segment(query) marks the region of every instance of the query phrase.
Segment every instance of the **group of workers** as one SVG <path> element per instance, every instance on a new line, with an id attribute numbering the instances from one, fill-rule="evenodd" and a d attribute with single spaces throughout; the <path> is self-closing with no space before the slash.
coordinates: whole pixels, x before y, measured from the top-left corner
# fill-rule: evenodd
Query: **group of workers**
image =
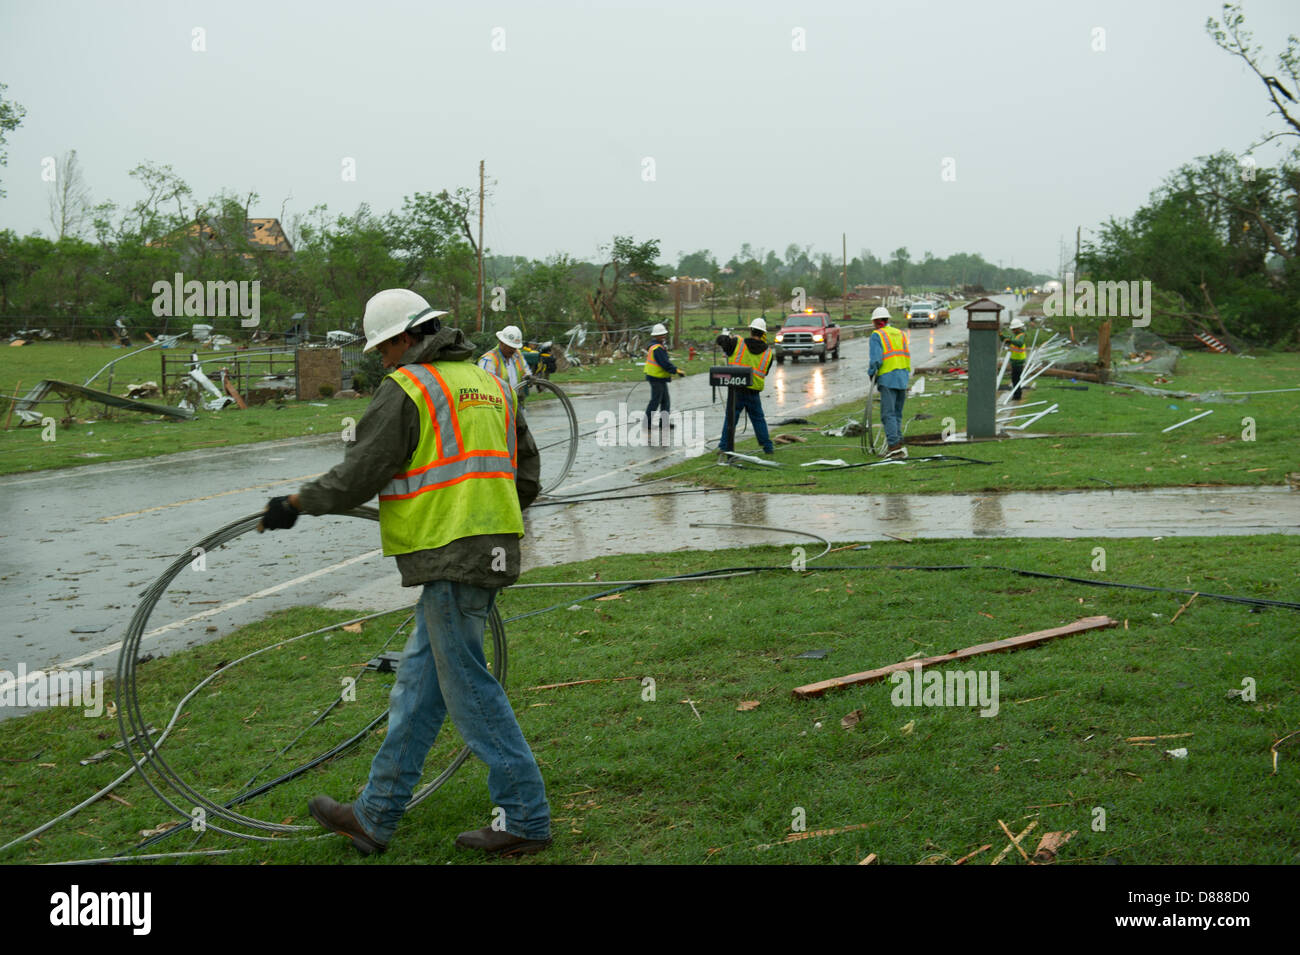
<path id="1" fill-rule="evenodd" d="M 715 340 L 730 364 L 751 368 L 751 384 L 733 388 L 734 395 L 725 418 L 718 451 L 725 454 L 733 452 L 736 425 L 743 414 L 748 416 L 756 438 L 764 453 L 771 456 L 775 450 L 763 412 L 760 396 L 774 356 L 774 349 L 768 344 L 766 320 L 759 316 L 750 323 L 747 336 L 732 335 L 726 330 Z M 873 331 L 870 338 L 868 374 L 880 394 L 881 414 L 888 441 L 886 457 L 907 458 L 907 452 L 902 442 L 902 412 L 911 366 L 906 335 L 890 324 L 891 317 L 888 308 L 879 307 L 872 313 Z M 672 377 L 684 375 L 669 359 L 666 346 L 667 328 L 658 323 L 652 330 L 652 340 L 646 355 L 644 374 L 651 387 L 651 399 L 646 411 L 647 422 L 660 422 L 670 407 L 667 383 Z"/>
<path id="2" fill-rule="evenodd" d="M 395 557 L 404 586 L 421 588 L 412 632 L 404 648 L 389 702 L 388 728 L 359 797 L 347 804 L 321 794 L 308 802 L 309 812 L 322 827 L 346 837 L 363 856 L 386 851 L 421 776 L 425 759 L 448 716 L 472 752 L 487 765 L 489 794 L 503 814 L 489 825 L 459 834 L 457 847 L 505 856 L 540 851 L 551 845 L 551 815 L 542 776 L 505 693 L 486 662 L 482 639 L 499 590 L 518 580 L 524 510 L 540 492 L 539 454 L 513 386 L 525 383 L 529 372 L 519 328 L 510 325 L 497 333 L 498 345 L 474 362 L 472 345 L 458 328 L 441 325 L 439 312 L 409 289 L 387 289 L 368 300 L 363 320 L 367 351 L 378 351 L 388 373 L 381 381 L 339 464 L 294 493 L 269 500 L 258 531 L 291 529 L 300 514 L 343 514 L 379 495 L 379 533 L 385 555 Z M 905 457 L 900 418 L 911 366 L 907 340 L 882 306 L 873 312 L 868 371 L 879 392 L 890 457 Z M 751 321 L 746 338 L 723 333 L 716 340 L 731 364 L 752 368 L 752 383 L 738 392 L 723 430 L 721 450 L 731 451 L 738 415 L 747 412 L 764 452 L 773 450 L 759 398 L 773 359 L 764 319 Z M 667 380 L 684 374 L 667 356 L 667 328 L 655 325 L 644 368 L 653 393 L 647 419 L 669 411 Z M 1023 364 L 1023 322 L 1011 325 L 1012 364 Z"/>

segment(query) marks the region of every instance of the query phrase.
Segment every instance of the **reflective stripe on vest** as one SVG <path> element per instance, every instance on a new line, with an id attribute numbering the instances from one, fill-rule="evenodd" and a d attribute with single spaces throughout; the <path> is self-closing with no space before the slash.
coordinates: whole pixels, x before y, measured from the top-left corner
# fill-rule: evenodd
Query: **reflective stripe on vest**
<path id="1" fill-rule="evenodd" d="M 1026 350 L 1023 331 L 1013 335 L 1007 339 L 1008 348 L 1011 361 L 1015 361 L 1022 362 L 1026 360 Z"/>
<path id="2" fill-rule="evenodd" d="M 404 365 L 390 375 L 419 408 L 421 436 L 406 470 L 395 474 L 379 496 L 381 536 L 386 556 L 440 547 L 459 538 L 488 534 L 514 533 L 522 537 L 523 525 L 515 485 L 517 454 L 515 427 L 515 398 L 505 381 L 467 362 Z"/>
<path id="3" fill-rule="evenodd" d="M 877 378 L 899 368 L 910 370 L 910 354 L 907 339 L 900 330 L 890 325 L 885 325 L 872 332 L 880 337 L 882 350 L 882 361 L 877 373 Z"/>
<path id="4" fill-rule="evenodd" d="M 513 386 L 529 374 L 526 361 L 518 350 L 507 360 L 497 347 L 483 354 L 478 361 L 478 367 L 484 367 L 482 363 L 485 359 L 489 360 L 492 367 L 483 369 L 510 383 Z M 515 371 L 514 380 L 511 381 L 510 371 L 512 367 Z"/>
<path id="5" fill-rule="evenodd" d="M 755 369 L 753 377 L 753 383 L 749 386 L 751 390 L 762 391 L 765 383 L 765 377 L 770 368 L 772 360 L 772 348 L 766 348 L 760 353 L 756 355 L 749 350 L 744 340 L 738 340 L 736 349 L 730 357 L 730 363 L 745 365 Z"/>
<path id="6" fill-rule="evenodd" d="M 643 367 L 644 374 L 654 378 L 670 378 L 673 376 L 668 372 L 654 360 L 654 353 L 656 348 L 663 347 L 653 342 L 647 352 L 644 368 Z"/>

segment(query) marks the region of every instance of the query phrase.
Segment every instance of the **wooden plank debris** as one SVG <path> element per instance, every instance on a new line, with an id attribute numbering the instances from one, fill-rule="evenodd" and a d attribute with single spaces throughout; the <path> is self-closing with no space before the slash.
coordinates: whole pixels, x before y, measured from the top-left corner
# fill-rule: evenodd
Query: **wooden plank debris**
<path id="1" fill-rule="evenodd" d="M 1175 622 L 1178 618 L 1196 598 L 1199 594 L 1199 592 L 1193 594 L 1186 603 L 1182 604 L 1173 616 L 1170 621 L 1171 624 Z"/>
<path id="2" fill-rule="evenodd" d="M 985 654 L 1015 650 L 1034 646 L 1058 638 L 1097 629 L 1116 627 L 1118 622 L 1106 616 L 1085 617 L 1064 626 L 972 646 L 946 654 L 915 660 L 906 660 L 876 669 L 796 687 L 792 693 L 799 698 L 819 697 L 827 691 L 879 681 L 898 671 L 911 669 L 916 664 L 927 667 Z"/>
<path id="3" fill-rule="evenodd" d="M 233 381 L 228 377 L 224 376 L 224 389 L 228 395 L 234 399 L 241 410 L 247 410 L 247 405 L 244 399 L 240 394 Z"/>
<path id="4" fill-rule="evenodd" d="M 619 682 L 640 679 L 636 677 L 625 677 L 621 678 L 598 678 L 535 686 L 526 688 L 529 690 L 547 690 L 571 687 L 581 685 L 605 682 Z"/>
<path id="5" fill-rule="evenodd" d="M 992 844 L 986 844 L 971 852 L 957 860 L 952 864 L 957 865 L 962 865 L 975 856 L 992 848 Z"/>
<path id="6" fill-rule="evenodd" d="M 1033 856 L 1032 863 L 1039 864 L 1050 864 L 1056 861 L 1058 850 L 1076 834 L 1078 830 L 1067 832 L 1063 831 L 1051 832 L 1043 834 Z"/>
<path id="7" fill-rule="evenodd" d="M 868 829 L 873 823 L 863 823 L 861 824 L 854 824 L 838 828 L 791 833 L 778 843 L 759 845 L 754 848 L 764 850 L 806 839 L 839 834 L 847 832 Z"/>
<path id="8" fill-rule="evenodd" d="M 999 865 L 1007 855 L 1011 852 L 1013 847 L 1019 849 L 1019 842 L 1038 825 L 1037 819 L 1030 823 L 1027 827 L 1018 834 L 1012 838 L 1012 842 L 1007 845 L 994 859 L 990 864 L 994 866 Z"/>
<path id="9" fill-rule="evenodd" d="M 997 822 L 1004 832 L 1011 841 L 1016 850 L 1021 854 L 1025 861 L 1029 861 L 1029 857 L 1019 843 L 1019 837 L 1013 836 L 1010 830 L 1000 818 Z"/>

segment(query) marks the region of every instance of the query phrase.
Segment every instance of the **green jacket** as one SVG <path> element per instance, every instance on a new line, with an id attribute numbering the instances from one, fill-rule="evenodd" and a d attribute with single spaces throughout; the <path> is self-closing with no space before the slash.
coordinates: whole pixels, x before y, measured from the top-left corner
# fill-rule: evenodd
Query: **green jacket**
<path id="1" fill-rule="evenodd" d="M 356 428 L 356 440 L 347 446 L 343 461 L 323 476 L 300 487 L 299 500 L 304 513 L 316 515 L 346 512 L 373 499 L 409 461 L 419 441 L 420 412 L 398 383 L 385 376 L 376 391 L 371 403 Z M 404 586 L 417 586 L 433 580 L 448 580 L 497 590 L 514 583 L 520 574 L 520 539 L 511 533 L 462 538 L 435 549 L 417 551 L 395 557 Z M 417 343 L 401 357 L 399 364 L 470 360 L 474 349 L 459 329 L 446 327 Z M 521 410 L 516 417 L 518 460 L 516 487 L 521 509 L 531 504 L 540 491 L 540 456 Z M 494 548 L 505 549 L 505 570 L 493 571 Z"/>

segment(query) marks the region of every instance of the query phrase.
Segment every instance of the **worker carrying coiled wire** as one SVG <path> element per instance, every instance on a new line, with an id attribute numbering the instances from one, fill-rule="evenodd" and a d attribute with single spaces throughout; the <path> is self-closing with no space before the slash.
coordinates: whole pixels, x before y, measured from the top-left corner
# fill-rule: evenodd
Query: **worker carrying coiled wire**
<path id="1" fill-rule="evenodd" d="M 910 353 L 907 338 L 901 330 L 890 325 L 891 315 L 887 307 L 876 307 L 872 314 L 874 328 L 869 340 L 869 354 L 868 375 L 873 380 L 880 399 L 881 418 L 888 445 L 884 457 L 904 459 L 908 456 L 902 437 L 902 411 L 909 383 Z"/>
<path id="2" fill-rule="evenodd" d="M 355 802 L 342 805 L 324 794 L 309 801 L 310 814 L 324 827 L 347 837 L 362 855 L 385 851 L 420 777 L 424 762 L 448 714 L 471 751 L 489 766 L 488 785 L 494 804 L 505 810 L 504 829 L 490 826 L 458 835 L 457 846 L 502 854 L 532 853 L 550 845 L 550 813 L 542 777 L 503 689 L 486 665 L 483 647 L 485 625 L 498 591 L 518 580 L 522 513 L 539 493 L 539 454 L 508 383 L 469 362 L 473 349 L 459 329 L 440 326 L 439 315 L 422 297 L 406 289 L 389 289 L 372 296 L 365 310 L 366 351 L 378 349 L 389 374 L 383 379 L 341 463 L 291 496 L 272 498 L 258 529 L 288 529 L 301 513 L 344 513 L 378 495 L 380 531 L 385 555 L 395 556 L 404 586 L 422 586 L 414 630 L 406 645 L 391 695 L 388 732 L 371 766 L 367 785 Z"/>

